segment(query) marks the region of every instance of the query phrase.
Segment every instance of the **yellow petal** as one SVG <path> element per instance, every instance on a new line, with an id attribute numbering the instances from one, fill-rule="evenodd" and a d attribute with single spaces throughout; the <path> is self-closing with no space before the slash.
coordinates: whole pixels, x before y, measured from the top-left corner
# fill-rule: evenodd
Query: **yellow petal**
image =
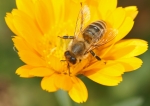
<path id="1" fill-rule="evenodd" d="M 109 16 L 111 12 L 115 10 L 117 5 L 117 0 L 99 0 L 98 4 L 99 3 L 98 9 L 101 16 L 102 20 L 105 20 L 107 16 L 108 17 Z"/>
<path id="2" fill-rule="evenodd" d="M 13 15 L 9 13 L 8 12 L 5 18 L 6 23 L 11 30 L 15 35 L 19 35 L 19 34 L 14 25 L 13 20 Z"/>
<path id="3" fill-rule="evenodd" d="M 37 54 L 35 52 L 22 50 L 23 51 L 19 51 L 18 53 L 22 61 L 29 65 L 34 66 L 45 66 L 46 64 L 46 62 Z"/>
<path id="4" fill-rule="evenodd" d="M 64 19 L 64 0 L 59 0 L 59 2 L 55 0 L 50 0 L 52 1 L 46 0 L 45 0 L 45 4 L 46 2 L 49 7 L 49 1 L 51 5 L 52 3 L 52 6 L 53 10 L 52 10 L 54 13 L 54 19 L 56 20 L 52 20 L 56 23 L 54 24 L 59 24 L 60 21 L 61 23 Z"/>
<path id="5" fill-rule="evenodd" d="M 31 69 L 34 68 L 28 65 L 25 65 L 20 67 L 16 70 L 16 74 L 20 75 L 20 77 L 23 77 L 28 78 L 33 77 L 33 76 L 29 74 Z"/>
<path id="6" fill-rule="evenodd" d="M 48 68 L 44 67 L 39 67 L 31 69 L 30 74 L 30 75 L 34 76 L 41 77 L 49 76 L 54 73 L 54 71 Z"/>
<path id="7" fill-rule="evenodd" d="M 106 66 L 101 67 L 97 65 L 99 64 L 95 64 L 95 65 L 96 66 L 92 65 L 93 67 L 94 68 L 90 70 L 85 72 L 84 74 L 85 76 L 89 76 L 89 75 L 97 73 L 97 74 L 101 74 L 111 76 L 120 76 L 125 73 L 123 72 L 125 71 L 123 66 L 119 63 L 118 63 L 111 61 L 109 63 L 109 61 L 104 65 Z M 88 68 L 84 70 L 90 69 Z M 95 62 L 98 63 L 100 62 Z"/>
<path id="8" fill-rule="evenodd" d="M 118 29 L 112 28 L 113 29 L 109 31 L 113 31 L 113 34 L 116 34 L 115 38 L 113 40 L 102 46 L 102 48 L 105 48 L 109 46 L 110 45 L 111 45 L 116 42 L 120 40 L 126 36 L 130 31 L 132 28 L 134 24 L 134 22 L 132 18 L 130 17 L 126 17 L 123 22 L 119 27 Z M 119 25 L 119 21 L 118 24 L 116 24 L 117 27 Z M 115 23 L 114 24 L 115 26 Z"/>
<path id="9" fill-rule="evenodd" d="M 124 10 L 122 7 L 118 7 L 120 8 L 116 8 L 108 18 L 107 16 L 106 22 L 108 22 L 114 29 L 118 29 L 122 24 L 124 21 L 126 14 L 125 8 Z"/>
<path id="10" fill-rule="evenodd" d="M 88 96 L 88 93 L 86 87 L 82 81 L 76 77 L 72 77 L 73 85 L 71 90 L 69 90 L 69 93 L 68 91 L 70 97 L 73 98 L 71 99 L 78 103 L 82 103 L 86 101 Z"/>
<path id="11" fill-rule="evenodd" d="M 87 76 L 86 74 L 87 77 L 92 80 L 100 84 L 108 86 L 116 86 L 117 85 L 122 81 L 122 77 L 120 76 L 112 76 L 104 75 L 100 73 L 95 73 Z"/>
<path id="12" fill-rule="evenodd" d="M 41 82 L 41 86 L 43 90 L 45 90 L 49 92 L 54 92 L 58 90 L 59 89 L 55 86 L 54 82 L 55 78 L 57 75 L 56 74 L 52 74 L 52 75 L 48 77 L 44 77 Z"/>
<path id="13" fill-rule="evenodd" d="M 69 91 L 72 87 L 73 83 L 70 76 L 66 75 L 58 75 L 55 79 L 55 83 L 56 87 L 62 89 L 66 91 Z"/>
<path id="14" fill-rule="evenodd" d="M 126 12 L 126 16 L 129 17 L 130 17 L 134 20 L 138 13 L 137 7 L 135 6 L 129 6 L 125 8 Z"/>
<path id="15" fill-rule="evenodd" d="M 147 51 L 148 49 L 148 44 L 145 40 L 139 39 L 126 39 L 128 40 L 123 40 L 119 42 L 118 41 L 118 45 L 123 44 L 122 47 L 123 45 L 126 46 L 124 45 L 129 46 L 127 45 L 131 46 L 135 46 L 135 47 L 130 53 L 126 54 L 124 58 L 127 58 L 140 55 Z"/>
<path id="16" fill-rule="evenodd" d="M 115 59 L 124 58 L 128 58 L 132 57 L 137 56 L 145 52 L 147 49 L 148 48 L 147 43 L 146 41 L 138 39 L 125 39 L 127 40 L 122 40 L 117 43 L 113 46 L 109 52 L 106 52 L 108 53 L 104 55 L 107 55 L 103 57 L 106 59 L 110 59 L 108 60 Z M 105 50 L 106 49 L 102 50 L 105 51 Z"/>
<path id="17" fill-rule="evenodd" d="M 11 39 L 13 40 L 15 46 L 17 49 L 18 50 L 24 50 L 31 51 L 29 50 L 33 51 L 35 50 L 31 48 L 29 44 L 27 44 L 27 43 L 23 38 L 18 36 L 13 36 L 15 37 Z"/>
<path id="18" fill-rule="evenodd" d="M 80 4 L 78 3 L 84 2 L 89 0 L 71 0 L 74 2 Z"/>
<path id="19" fill-rule="evenodd" d="M 61 60 L 59 58 L 55 57 L 52 55 L 53 56 L 49 56 L 49 62 L 48 62 L 52 69 L 54 70 L 61 71 L 66 69 L 66 68 L 65 65 L 66 67 L 65 63 L 67 62 L 61 62 Z M 63 68 L 63 69 L 62 70 L 62 68 Z"/>
<path id="20" fill-rule="evenodd" d="M 14 25 L 16 29 L 19 33 L 18 37 L 19 36 L 23 37 L 26 41 L 27 42 L 35 49 L 38 51 L 36 43 L 40 41 L 38 40 L 41 40 L 42 34 L 38 27 L 34 21 L 34 20 L 29 17 L 29 16 L 18 10 L 13 10 L 12 14 L 13 14 L 14 19 L 13 20 Z"/>
<path id="21" fill-rule="evenodd" d="M 115 39 L 114 38 L 114 42 L 116 42 L 120 40 L 126 36 L 130 31 L 132 28 L 134 24 L 134 22 L 132 18 L 130 17 L 126 17 L 124 21 L 120 27 L 118 29 L 118 33 Z"/>
<path id="22" fill-rule="evenodd" d="M 52 5 L 51 3 L 46 3 L 45 5 L 46 0 L 45 1 L 45 3 L 43 0 L 39 0 L 39 1 L 35 3 L 35 12 L 36 18 L 40 28 L 41 28 L 42 32 L 44 33 L 48 33 L 48 32 L 50 29 L 50 27 L 54 26 L 54 20 L 55 22 L 54 18 L 54 14 L 53 10 Z"/>
<path id="23" fill-rule="evenodd" d="M 142 60 L 136 57 L 133 57 L 129 58 L 124 58 L 117 60 L 116 61 L 121 63 L 124 67 L 126 72 L 132 71 L 137 69 L 141 67 L 142 63 L 143 63 Z"/>
<path id="24" fill-rule="evenodd" d="M 75 27 L 78 16 L 80 11 L 81 7 L 80 3 L 74 3 L 74 1 L 78 2 L 78 0 L 65 0 L 65 5 L 64 18 L 64 22 L 71 21 L 69 22 L 73 22 L 69 24 L 69 25 L 73 24 L 74 28 L 75 31 Z"/>
<path id="25" fill-rule="evenodd" d="M 18 9 L 24 12 L 30 16 L 30 17 L 34 18 L 34 0 L 16 0 L 16 4 Z"/>

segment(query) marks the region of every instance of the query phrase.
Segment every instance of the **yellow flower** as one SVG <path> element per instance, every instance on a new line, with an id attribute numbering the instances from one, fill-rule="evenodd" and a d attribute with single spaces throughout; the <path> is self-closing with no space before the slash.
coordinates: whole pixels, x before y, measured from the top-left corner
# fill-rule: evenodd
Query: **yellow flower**
<path id="1" fill-rule="evenodd" d="M 109 86 L 113 86 L 118 85 L 118 83 L 122 81 L 122 73 L 132 71 L 138 69 L 142 64 L 142 60 L 136 57 L 146 51 L 148 46 L 146 41 L 138 39 L 128 39 L 120 40 L 127 35 L 132 28 L 134 23 L 134 19 L 138 12 L 136 6 L 122 7 L 117 7 L 117 0 L 59 0 L 59 2 L 55 0 L 16 0 L 17 9 L 13 9 L 12 13 L 7 13 L 7 16 L 5 18 L 7 24 L 16 36 L 13 37 L 13 41 L 16 48 L 21 59 L 26 65 L 22 66 L 17 69 L 16 73 L 22 77 L 28 78 L 33 77 L 42 77 L 41 88 L 49 92 L 53 92 L 62 89 L 68 92 L 71 98 L 76 102 L 81 103 L 86 101 L 88 96 L 87 90 L 83 82 L 79 79 L 78 75 L 83 75 L 100 84 Z M 83 6 L 86 5 L 89 7 L 90 13 L 90 19 L 87 23 L 87 25 L 98 20 L 102 20 L 113 29 L 117 30 L 116 37 L 112 40 L 106 44 L 101 46 L 94 49 L 94 52 L 103 60 L 99 61 L 89 54 L 86 58 L 83 59 L 78 63 L 74 65 L 68 65 L 67 61 L 61 61 L 65 60 L 64 53 L 67 50 L 68 44 L 71 41 L 68 39 L 66 40 L 59 37 L 66 35 L 74 35 L 76 24 L 77 18 L 81 8 L 81 1 Z M 109 30 L 106 35 L 110 33 Z"/>

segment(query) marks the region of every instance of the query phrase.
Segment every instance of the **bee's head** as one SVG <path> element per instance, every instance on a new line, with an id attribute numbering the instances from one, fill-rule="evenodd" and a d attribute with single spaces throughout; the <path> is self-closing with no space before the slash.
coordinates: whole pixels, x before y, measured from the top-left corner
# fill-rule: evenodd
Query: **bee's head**
<path id="1" fill-rule="evenodd" d="M 68 62 L 72 64 L 76 64 L 77 60 L 75 56 L 72 52 L 68 51 L 67 50 L 64 54 L 65 57 Z"/>

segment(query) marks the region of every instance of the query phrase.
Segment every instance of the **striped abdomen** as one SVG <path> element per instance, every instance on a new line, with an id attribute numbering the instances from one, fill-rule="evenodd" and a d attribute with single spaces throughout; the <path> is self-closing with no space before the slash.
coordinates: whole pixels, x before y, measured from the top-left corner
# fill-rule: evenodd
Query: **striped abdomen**
<path id="1" fill-rule="evenodd" d="M 106 30 L 106 25 L 104 21 L 98 21 L 94 22 L 87 26 L 84 30 L 82 34 L 84 39 L 88 44 L 97 42 L 104 34 Z"/>

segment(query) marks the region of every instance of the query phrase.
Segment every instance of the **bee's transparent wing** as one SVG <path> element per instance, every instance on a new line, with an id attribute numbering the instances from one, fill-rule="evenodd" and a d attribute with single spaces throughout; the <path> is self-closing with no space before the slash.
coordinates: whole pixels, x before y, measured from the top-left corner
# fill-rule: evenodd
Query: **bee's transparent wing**
<path id="1" fill-rule="evenodd" d="M 83 7 L 81 3 L 81 7 L 76 23 L 76 25 L 74 34 L 75 38 L 77 38 L 81 36 L 81 34 L 86 26 L 86 25 L 90 19 L 90 10 L 88 6 L 86 5 L 84 5 Z"/>
<path id="2" fill-rule="evenodd" d="M 100 46 L 105 44 L 109 42 L 115 38 L 118 33 L 118 30 L 117 29 L 109 28 L 111 29 L 107 29 L 105 35 L 101 37 L 103 38 L 99 38 L 101 39 L 95 44 L 94 45 Z"/>
<path id="3" fill-rule="evenodd" d="M 94 49 L 97 47 L 101 46 L 109 42 L 114 39 L 117 35 L 118 34 L 118 30 L 116 29 L 115 29 L 109 28 L 111 29 L 107 29 L 107 30 L 103 36 L 99 39 L 100 40 L 95 43 L 92 43 L 85 53 L 85 54 Z"/>

